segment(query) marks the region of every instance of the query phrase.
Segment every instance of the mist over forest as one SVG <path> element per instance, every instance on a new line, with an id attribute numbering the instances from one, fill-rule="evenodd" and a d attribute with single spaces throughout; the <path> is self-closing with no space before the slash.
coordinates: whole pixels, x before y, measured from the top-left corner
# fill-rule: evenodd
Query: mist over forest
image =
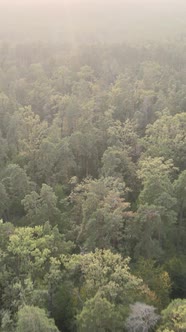
<path id="1" fill-rule="evenodd" d="M 142 0 L 113 1 L 73 0 L 55 0 L 23 1 L 19 0 L 9 1 L 1 1 L 0 8 L 0 39 L 5 38 L 26 41 L 38 39 L 49 40 L 55 42 L 76 42 L 80 43 L 87 42 L 121 42 L 125 41 L 129 42 L 134 41 L 157 39 L 169 38 L 185 35 L 186 31 L 186 24 L 185 20 L 186 10 L 186 5 L 185 1 L 181 0 L 176 1 L 172 0 L 168 1 Z"/>
<path id="2" fill-rule="evenodd" d="M 31 0 L 0 0 L 0 332 L 186 332 L 186 0 Z"/>

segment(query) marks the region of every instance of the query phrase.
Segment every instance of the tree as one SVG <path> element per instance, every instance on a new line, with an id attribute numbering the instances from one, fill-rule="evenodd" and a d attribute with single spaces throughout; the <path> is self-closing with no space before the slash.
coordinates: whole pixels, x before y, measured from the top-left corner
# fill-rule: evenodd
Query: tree
<path id="1" fill-rule="evenodd" d="M 151 156 L 145 157 L 143 155 L 139 162 L 138 176 L 142 181 L 142 183 L 145 183 L 148 179 L 150 176 L 155 175 L 162 177 L 166 176 L 170 179 L 171 179 L 175 176 L 175 172 L 179 169 L 175 167 L 172 159 L 165 159 L 165 157 L 153 157 Z"/>
<path id="2" fill-rule="evenodd" d="M 152 257 L 157 258 L 172 244 L 167 241 L 175 226 L 177 219 L 177 213 L 176 208 L 177 204 L 177 200 L 175 196 L 173 184 L 171 180 L 175 170 L 171 160 L 166 161 L 162 158 L 153 158 L 149 157 L 141 160 L 139 164 L 140 168 L 138 171 L 138 176 L 142 181 L 143 187 L 139 196 L 139 206 L 134 224 L 137 230 L 136 234 L 138 237 L 141 233 L 143 240 L 139 240 L 136 248 L 136 252 L 139 250 L 138 254 L 147 255 L 148 258 Z M 135 228 L 134 233 L 135 235 Z"/>
<path id="3" fill-rule="evenodd" d="M 140 205 L 135 216 L 128 225 L 126 230 L 129 243 L 129 246 L 132 246 L 131 251 L 136 259 L 141 256 L 147 259 L 153 258 L 157 259 L 163 256 L 164 251 L 163 240 L 165 235 L 161 215 L 161 207 L 146 204 L 144 205 Z"/>
<path id="4" fill-rule="evenodd" d="M 108 148 L 104 153 L 102 159 L 102 163 L 103 165 L 101 171 L 102 175 L 106 177 L 113 176 L 111 177 L 121 178 L 121 180 L 125 182 L 127 186 L 131 191 L 138 192 L 138 181 L 137 177 L 135 164 L 132 161 L 127 152 L 127 151 L 121 149 L 113 146 L 114 147 L 108 147 Z"/>
<path id="5" fill-rule="evenodd" d="M 182 171 L 184 172 L 181 172 L 177 180 L 175 180 L 174 185 L 174 189 L 177 200 L 178 221 L 178 233 L 176 237 L 177 247 L 181 249 L 182 250 L 184 250 L 184 245 L 186 238 L 186 171 Z"/>
<path id="6" fill-rule="evenodd" d="M 165 267 L 169 274 L 172 282 L 172 288 L 171 297 L 174 298 L 185 298 L 186 296 L 186 282 L 185 278 L 186 272 L 186 255 L 182 253 L 184 252 L 179 253 L 179 251 L 175 256 L 175 250 L 169 260 L 166 260 L 165 265 Z"/>
<path id="7" fill-rule="evenodd" d="M 70 146 L 73 153 L 76 164 L 77 165 L 76 170 L 76 175 L 81 179 L 88 176 L 95 176 L 98 174 L 98 170 L 100 166 L 99 154 L 102 144 L 101 138 L 98 129 L 91 124 L 87 122 L 83 123 L 83 127 L 76 131 L 72 134 L 69 140 Z"/>
<path id="8" fill-rule="evenodd" d="M 7 137 L 7 128 L 11 119 L 12 114 L 11 114 L 14 109 L 16 108 L 14 102 L 13 104 L 11 100 L 8 95 L 9 94 L 3 93 L 5 92 L 0 91 L 0 117 L 1 121 L 0 126 L 0 131 L 2 135 L 3 138 Z M 1 148 L 2 150 L 2 147 Z"/>
<path id="9" fill-rule="evenodd" d="M 3 170 L 2 177 L 2 183 L 1 187 L 2 193 L 2 199 L 4 196 L 4 200 L 6 207 L 6 212 L 5 219 L 9 221 L 12 219 L 14 220 L 20 218 L 23 214 L 23 210 L 21 205 L 21 201 L 34 185 L 30 180 L 26 173 L 24 169 L 22 169 L 19 165 L 15 164 L 10 164 Z"/>
<path id="10" fill-rule="evenodd" d="M 1 131 L 0 129 L 0 164 L 1 168 L 5 166 L 5 164 L 8 159 L 8 146 L 7 141 L 4 137 L 3 139 Z"/>
<path id="11" fill-rule="evenodd" d="M 129 316 L 126 321 L 126 327 L 128 332 L 142 332 L 140 331 L 146 332 L 151 331 L 155 327 L 157 323 L 160 318 L 160 316 L 155 313 L 156 309 L 152 306 L 147 305 L 143 303 L 137 302 L 136 303 L 130 306 L 131 312 Z"/>
<path id="12" fill-rule="evenodd" d="M 15 323 L 11 316 L 11 312 L 8 310 L 2 310 L 1 313 L 1 331 L 4 332 L 11 332 L 15 331 Z"/>
<path id="13" fill-rule="evenodd" d="M 147 154 L 156 157 L 163 157 L 166 159 L 172 159 L 175 166 L 180 168 L 180 170 L 185 170 L 186 161 L 185 157 L 186 153 L 185 149 L 186 143 L 186 138 L 185 134 L 186 130 L 186 113 L 182 113 L 171 116 L 168 112 L 164 112 L 160 118 L 154 122 L 154 124 L 148 126 L 146 131 L 145 144 L 147 150 Z"/>
<path id="14" fill-rule="evenodd" d="M 70 136 L 77 128 L 78 116 L 80 116 L 80 106 L 77 98 L 73 95 L 66 95 L 62 96 L 59 96 L 56 101 L 56 106 L 58 110 L 56 117 L 57 122 L 60 128 L 61 136 L 61 138 L 68 136 Z"/>
<path id="15" fill-rule="evenodd" d="M 46 137 L 47 131 L 48 126 L 46 121 L 40 121 L 39 116 L 34 113 L 30 105 L 26 107 L 22 107 L 12 115 L 9 126 L 8 135 L 8 141 L 12 146 L 12 151 L 13 157 L 16 152 L 18 161 L 24 165 L 26 162 L 28 169 L 33 168 L 37 157 L 37 152 L 43 139 Z"/>
<path id="16" fill-rule="evenodd" d="M 167 214 L 167 218 L 170 224 L 176 222 L 176 218 L 177 216 L 176 211 L 176 207 L 177 201 L 175 196 L 174 191 L 173 185 L 171 181 L 172 173 L 175 171 L 171 160 L 166 161 L 162 158 L 154 158 L 148 157 L 150 158 L 145 159 L 140 162 L 140 168 L 138 172 L 139 179 L 142 179 L 143 188 L 140 193 L 139 200 L 140 204 L 144 204 L 160 206 L 163 208 L 165 217 Z"/>
<path id="17" fill-rule="evenodd" d="M 119 76 L 111 87 L 111 89 L 109 93 L 109 98 L 110 104 L 113 110 L 113 117 L 115 120 L 119 120 L 123 122 L 127 120 L 128 118 L 131 119 L 135 111 L 134 87 L 133 83 L 128 76 L 124 74 Z"/>
<path id="18" fill-rule="evenodd" d="M 77 317 L 77 324 L 78 332 L 115 332 L 119 332 L 123 331 L 124 325 L 122 314 L 115 305 L 111 303 L 101 294 L 97 293 L 94 297 L 89 300 L 87 300 L 81 312 Z"/>
<path id="19" fill-rule="evenodd" d="M 68 139 L 64 138 L 58 140 L 56 136 L 54 140 L 49 136 L 48 138 L 43 140 L 39 149 L 37 157 L 37 160 L 35 164 L 35 178 L 37 179 L 37 183 L 45 183 L 52 186 L 62 182 L 64 184 L 68 183 L 69 180 L 74 173 L 76 168 L 76 164 L 74 159 L 75 159 Z"/>
<path id="20" fill-rule="evenodd" d="M 9 202 L 8 194 L 7 193 L 5 187 L 1 182 L 0 185 L 0 198 L 1 196 L 0 205 L 0 218 L 5 217 L 4 212 L 5 214 L 6 209 L 8 208 Z"/>
<path id="21" fill-rule="evenodd" d="M 137 125 L 134 120 L 130 120 L 128 119 L 123 123 L 120 121 L 113 121 L 113 118 L 107 131 L 108 137 L 108 143 L 109 147 L 114 146 L 115 146 L 128 152 L 128 155 L 133 159 L 131 160 L 135 161 L 139 158 L 140 152 L 140 143 L 137 131 Z"/>
<path id="22" fill-rule="evenodd" d="M 64 236 L 59 233 L 57 227 L 52 228 L 47 222 L 44 226 L 13 228 L 12 224 L 4 223 L 6 224 L 0 223 L 0 263 L 1 261 L 0 278 L 1 296 L 3 303 L 3 309 L 6 311 L 10 311 L 10 317 L 14 322 L 16 313 L 19 307 L 25 305 L 31 305 L 45 308 L 51 312 L 53 311 L 53 300 L 58 288 L 61 284 L 62 276 L 62 268 L 60 255 L 70 253 L 73 244 L 65 241 Z"/>
<path id="23" fill-rule="evenodd" d="M 59 66 L 55 71 L 53 75 L 54 81 L 55 86 L 57 91 L 60 93 L 62 92 L 64 94 L 70 94 L 72 88 L 72 84 L 76 78 L 73 72 L 66 66 Z"/>
<path id="24" fill-rule="evenodd" d="M 111 331 L 123 331 L 125 319 L 128 313 L 129 305 L 137 300 L 142 300 L 153 302 L 154 298 L 154 294 L 144 285 L 142 280 L 137 278 L 131 274 L 128 264 L 130 260 L 126 259 L 124 260 L 120 254 L 114 254 L 109 250 L 100 250 L 96 249 L 95 253 L 91 253 L 79 255 L 72 255 L 70 258 L 63 256 L 63 262 L 67 270 L 68 276 L 70 275 L 73 283 L 73 290 L 72 295 L 77 305 L 78 312 L 77 321 L 78 331 Z"/>
<path id="25" fill-rule="evenodd" d="M 76 227 L 77 235 L 76 242 L 86 250 L 93 250 L 96 248 L 104 248 L 122 251 L 123 249 L 124 231 L 126 222 L 132 218 L 133 214 L 130 210 L 130 204 L 125 201 L 126 188 L 124 183 L 117 178 L 109 177 L 103 178 L 103 177 L 98 180 L 87 179 L 75 187 L 70 196 L 70 200 L 74 205 L 73 209 L 74 219 L 74 223 Z"/>
<path id="26" fill-rule="evenodd" d="M 176 332 L 184 332 L 186 329 L 186 301 L 184 298 L 183 300 L 179 299 L 176 299 L 172 301 L 166 309 L 162 311 L 162 321 L 160 326 L 158 330 L 158 332 L 165 332 L 166 330 L 167 329 Z"/>
<path id="27" fill-rule="evenodd" d="M 37 307 L 29 306 L 23 306 L 18 312 L 18 318 L 17 323 L 16 332 L 39 332 L 37 331 L 44 332 L 57 332 L 59 331 L 54 322 L 51 318 L 48 318 L 44 310 Z"/>
<path id="28" fill-rule="evenodd" d="M 172 289 L 172 280 L 169 275 L 164 266 L 162 266 L 152 259 L 148 259 L 140 257 L 136 263 L 135 263 L 133 272 L 136 276 L 140 278 L 146 283 L 150 290 L 151 290 L 155 293 L 157 297 L 157 301 L 156 305 L 158 309 L 162 309 L 166 307 L 170 301 L 170 297 Z"/>
<path id="29" fill-rule="evenodd" d="M 60 219 L 60 212 L 58 208 L 57 207 L 57 198 L 53 190 L 49 185 L 43 184 L 39 195 L 38 193 L 34 191 L 25 196 L 23 200 L 22 199 L 22 204 L 26 213 L 26 220 L 28 221 L 29 225 L 34 225 L 43 224 L 48 221 L 53 225 L 57 225 L 59 223 Z"/>

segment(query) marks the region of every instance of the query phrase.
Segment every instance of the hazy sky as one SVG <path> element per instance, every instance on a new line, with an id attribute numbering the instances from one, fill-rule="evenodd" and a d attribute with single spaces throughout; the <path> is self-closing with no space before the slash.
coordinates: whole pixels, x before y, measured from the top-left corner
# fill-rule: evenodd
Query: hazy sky
<path id="1" fill-rule="evenodd" d="M 144 37 L 150 39 L 153 35 L 159 38 L 165 34 L 169 37 L 176 33 L 185 33 L 186 29 L 186 0 L 0 0 L 0 39 L 17 39 L 22 40 L 26 38 L 28 40 L 37 38 L 40 39 L 44 38 L 65 40 L 76 39 L 87 40 L 89 35 L 91 41 L 113 39 L 110 41 L 117 41 L 123 39 L 138 38 Z"/>
<path id="2" fill-rule="evenodd" d="M 152 5 L 156 4 L 175 4 L 180 5 L 185 3 L 185 0 L 106 0 L 108 1 L 102 0 L 0 0 L 0 4 L 12 6 L 20 4 L 23 5 L 30 5 L 49 4 L 53 4 L 51 5 L 58 4 L 63 4 L 68 5 L 80 3 L 87 3 L 85 4 L 94 3 L 99 3 L 97 4 L 106 3 L 112 3 L 115 5 L 118 3 L 123 4 L 127 3 L 127 4 L 131 3 L 140 4 Z"/>

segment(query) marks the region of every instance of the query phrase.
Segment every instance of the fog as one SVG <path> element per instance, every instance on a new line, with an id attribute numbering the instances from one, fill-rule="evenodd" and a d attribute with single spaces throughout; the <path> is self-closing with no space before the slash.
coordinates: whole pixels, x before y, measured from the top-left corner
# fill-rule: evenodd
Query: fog
<path id="1" fill-rule="evenodd" d="M 186 30 L 186 24 L 185 20 L 186 14 L 186 3 L 182 0 L 119 0 L 104 0 L 100 1 L 96 0 L 38 0 L 0 0 L 0 40 L 10 39 L 15 41 L 44 40 L 76 43 L 81 42 L 109 42 L 136 41 L 166 38 L 168 39 L 185 34 Z"/>

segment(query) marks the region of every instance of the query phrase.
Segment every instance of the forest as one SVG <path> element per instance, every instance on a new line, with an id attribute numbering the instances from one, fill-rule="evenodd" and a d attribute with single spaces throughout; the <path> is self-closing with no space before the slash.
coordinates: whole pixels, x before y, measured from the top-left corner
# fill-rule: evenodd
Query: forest
<path id="1" fill-rule="evenodd" d="M 186 332 L 186 326 L 186 34 L 182 33 L 169 39 L 153 38 L 138 42 L 125 40 L 69 43 L 63 40 L 26 40 L 2 38 L 0 42 L 0 332 Z"/>

